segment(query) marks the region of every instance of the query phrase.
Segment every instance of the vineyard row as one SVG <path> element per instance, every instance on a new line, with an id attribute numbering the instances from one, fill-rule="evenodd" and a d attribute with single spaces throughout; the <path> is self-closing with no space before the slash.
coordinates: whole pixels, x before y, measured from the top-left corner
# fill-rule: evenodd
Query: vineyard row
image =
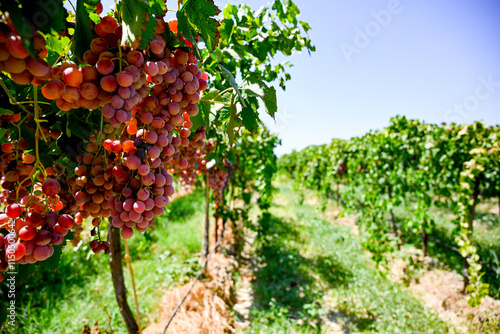
<path id="1" fill-rule="evenodd" d="M 423 253 L 427 253 L 429 238 L 438 243 L 437 238 L 430 236 L 436 232 L 436 222 L 430 209 L 452 210 L 454 217 L 453 241 L 463 260 L 464 289 L 470 294 L 470 305 L 477 305 L 490 289 L 497 291 L 497 272 L 490 268 L 485 271 L 481 263 L 486 263 L 493 268 L 493 259 L 487 258 L 491 250 L 482 250 L 474 238 L 474 221 L 478 203 L 500 200 L 500 127 L 488 126 L 480 122 L 469 125 L 436 125 L 408 119 L 403 116 L 397 116 L 391 120 L 390 125 L 382 130 L 371 131 L 363 136 L 345 140 L 334 139 L 330 144 L 310 147 L 284 156 L 279 160 L 280 170 L 292 178 L 296 187 L 307 188 L 317 191 L 326 201 L 335 190 L 339 198 L 339 184 L 343 185 L 342 191 L 345 202 L 346 213 L 357 213 L 358 223 L 366 233 L 364 244 L 378 264 L 386 264 L 388 255 L 393 256 L 402 246 L 404 241 L 420 236 Z M 394 209 L 411 203 L 415 209 L 401 222 L 397 222 Z"/>

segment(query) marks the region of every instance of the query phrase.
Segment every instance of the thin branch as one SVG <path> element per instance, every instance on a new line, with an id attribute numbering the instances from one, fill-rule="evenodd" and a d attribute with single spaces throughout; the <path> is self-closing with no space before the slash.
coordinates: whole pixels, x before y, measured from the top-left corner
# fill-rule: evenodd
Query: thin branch
<path id="1" fill-rule="evenodd" d="M 215 99 L 227 92 L 233 89 L 234 88 L 230 87 L 220 92 L 213 98 L 212 97 L 212 101 L 213 101 L 217 100 Z"/>
<path id="2" fill-rule="evenodd" d="M 72 0 L 68 0 L 68 1 L 72 7 L 75 13 L 76 16 L 76 9 L 72 2 L 70 1 Z"/>
<path id="3" fill-rule="evenodd" d="M 220 101 L 208 100 L 204 99 L 200 99 L 199 101 L 211 103 L 214 103 L 223 104 L 227 106 L 231 106 L 231 104 L 227 102 Z"/>
<path id="4" fill-rule="evenodd" d="M 73 41 L 73 37 L 69 42 L 65 49 L 63 51 L 59 56 L 55 62 L 53 63 L 52 67 L 56 67 L 55 66 L 60 59 L 66 54 L 70 47 Z"/>
<path id="5" fill-rule="evenodd" d="M 14 105 L 18 105 L 26 112 L 30 114 L 31 114 L 27 109 L 16 100 L 10 92 L 8 88 L 2 78 L 0 78 L 0 85 L 4 90 L 8 96 L 9 98 L 9 102 Z"/>

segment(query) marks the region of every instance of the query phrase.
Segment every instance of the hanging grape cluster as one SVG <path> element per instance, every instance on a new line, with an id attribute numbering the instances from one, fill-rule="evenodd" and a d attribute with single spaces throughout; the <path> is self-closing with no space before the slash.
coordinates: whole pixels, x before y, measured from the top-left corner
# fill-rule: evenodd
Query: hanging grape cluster
<path id="1" fill-rule="evenodd" d="M 30 85 L 45 98 L 54 102 L 59 110 L 71 113 L 83 108 L 100 112 L 102 121 L 101 128 L 90 136 L 83 153 L 76 158 L 78 164 L 74 170 L 68 170 L 60 165 L 44 166 L 38 156 L 38 145 L 48 145 L 62 134 L 60 130 L 51 128 L 42 121 L 45 105 L 37 104 L 25 108 L 22 113 L 2 115 L 0 121 L 6 129 L 11 124 L 25 122 L 34 128 L 37 147 L 31 147 L 19 132 L 19 138 L 8 136 L 9 141 L 1 146 L 0 172 L 2 189 L 0 199 L 6 208 L 4 213 L 0 213 L 0 226 L 11 231 L 6 235 L 0 234 L 0 272 L 5 271 L 10 263 L 32 263 L 45 260 L 54 253 L 53 246 L 61 244 L 66 234 L 88 218 L 92 220 L 94 240 L 89 244 L 94 252 L 109 251 L 109 244 L 101 240 L 98 231 L 103 219 L 109 219 L 114 226 L 121 229 L 122 238 L 131 238 L 135 231 L 144 232 L 157 216 L 162 215 L 174 192 L 172 172 L 172 164 L 176 166 L 183 179 L 191 179 L 197 172 L 180 152 L 192 147 L 201 148 L 205 146 L 206 135 L 200 131 L 191 137 L 191 117 L 197 115 L 200 94 L 207 86 L 207 80 L 198 67 L 198 61 L 192 52 L 168 49 L 163 33 L 167 26 L 162 17 L 157 17 L 154 37 L 145 49 L 135 49 L 121 44 L 122 28 L 113 16 L 105 16 L 93 28 L 93 39 L 80 64 L 65 59 L 51 66 L 45 59 L 48 54 L 44 37 L 38 33 L 33 35 L 35 58 L 31 57 L 25 48 L 20 37 L 8 20 L 0 26 L 0 69 L 18 85 Z"/>

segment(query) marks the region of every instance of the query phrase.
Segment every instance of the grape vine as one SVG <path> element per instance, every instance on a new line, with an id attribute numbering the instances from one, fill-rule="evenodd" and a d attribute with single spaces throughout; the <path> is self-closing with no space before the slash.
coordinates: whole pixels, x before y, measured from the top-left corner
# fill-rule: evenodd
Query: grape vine
<path id="1" fill-rule="evenodd" d="M 454 240 L 463 259 L 464 290 L 470 293 L 469 303 L 476 306 L 488 292 L 490 287 L 499 288 L 492 273 L 485 282 L 484 269 L 479 254 L 489 256 L 489 249 L 479 249 L 473 238 L 473 223 L 477 204 L 488 199 L 498 199 L 499 180 L 498 149 L 500 135 L 498 127 L 488 127 L 479 121 L 469 125 L 432 125 L 398 116 L 392 119 L 390 126 L 378 131 L 372 131 L 361 137 L 356 137 L 347 141 L 333 140 L 331 144 L 309 147 L 300 152 L 295 152 L 280 159 L 280 169 L 293 179 L 296 188 L 305 187 L 317 191 L 326 201 L 340 181 L 345 188 L 342 193 L 346 215 L 352 213 L 358 215 L 358 224 L 365 230 L 363 245 L 372 255 L 374 260 L 384 268 L 389 256 L 393 256 L 402 246 L 405 240 L 411 239 L 415 236 L 421 236 L 421 247 L 426 255 L 429 237 L 433 234 L 435 223 L 430 212 L 431 207 L 445 207 L 456 214 Z M 404 207 L 413 214 L 410 218 L 397 221 L 394 212 L 396 207 Z M 409 210 L 411 203 L 415 203 L 414 208 Z"/>
<path id="2" fill-rule="evenodd" d="M 0 100 L 5 108 L 0 108 L 1 157 L 0 166 L 1 187 L 0 200 L 4 212 L 0 213 L 0 282 L 9 268 L 18 268 L 24 279 L 40 267 L 55 269 L 67 240 L 87 239 L 93 253 L 119 253 L 120 244 L 106 238 L 106 231 L 118 228 L 123 239 L 131 238 L 137 232 L 145 232 L 157 217 L 163 214 L 177 183 L 186 187 L 195 187 L 201 177 L 207 177 L 217 215 L 228 215 L 227 195 L 235 177 L 243 172 L 242 161 L 249 163 L 249 156 L 243 159 L 240 136 L 247 138 L 261 133 L 257 110 L 262 105 L 271 116 L 277 112 L 276 91 L 272 84 L 277 79 L 283 89 L 290 77 L 283 66 L 271 67 L 268 56 L 279 51 L 288 56 L 295 50 L 315 50 L 306 36 L 309 25 L 283 14 L 287 9 L 298 16 L 299 10 L 291 1 L 285 6 L 278 1 L 258 13 L 245 6 L 228 6 L 218 21 L 219 9 L 209 0 L 185 0 L 170 10 L 164 0 L 117 1 L 113 13 L 104 13 L 102 3 L 94 0 L 77 0 L 72 12 L 68 12 L 61 0 L 35 4 L 27 0 L 0 2 Z M 268 166 L 266 159 L 276 161 L 272 150 L 277 142 L 275 138 L 255 162 Z M 238 41 L 264 32 L 271 31 L 263 42 L 242 47 Z M 241 19 L 242 15 L 261 17 L 273 12 L 273 25 L 262 20 L 253 23 Z M 266 168 L 266 196 L 270 196 L 270 170 Z M 134 327 L 129 316 L 126 320 L 131 332 Z M 244 81 L 238 85 L 235 79 L 240 73 Z M 234 35 L 228 36 L 229 26 L 235 27 Z M 80 235 L 88 227 L 90 237 Z M 41 14 L 51 19 L 36 20 Z M 284 38 L 294 43 L 279 44 Z M 242 58 L 227 57 L 237 52 Z M 248 181 L 256 176 L 247 174 Z"/>

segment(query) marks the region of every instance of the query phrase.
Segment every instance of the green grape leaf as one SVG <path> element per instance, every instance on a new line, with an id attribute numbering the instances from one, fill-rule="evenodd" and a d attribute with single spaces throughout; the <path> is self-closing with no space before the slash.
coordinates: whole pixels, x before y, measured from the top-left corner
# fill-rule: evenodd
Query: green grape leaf
<path id="1" fill-rule="evenodd" d="M 234 164 L 238 161 L 237 160 L 235 153 L 232 151 L 228 151 L 227 154 L 226 159 L 230 164 Z"/>
<path id="2" fill-rule="evenodd" d="M 200 126 L 204 126 L 209 131 L 212 123 L 217 124 L 224 123 L 228 121 L 230 117 L 229 99 L 229 95 L 232 94 L 232 90 L 226 90 L 223 94 L 218 90 L 214 89 L 204 93 L 198 105 L 200 109 L 199 114 L 191 118 L 193 125 L 193 129 L 196 129 Z"/>
<path id="3" fill-rule="evenodd" d="M 218 44 L 220 36 L 218 30 L 218 21 L 213 17 L 220 13 L 219 9 L 212 0 L 187 0 L 182 7 L 177 16 L 179 22 L 179 16 L 187 19 L 183 23 L 182 28 L 185 29 L 188 23 L 201 35 L 209 51 L 213 52 Z M 186 38 L 183 31 L 179 25 L 179 30 L 184 37 Z"/>
<path id="4" fill-rule="evenodd" d="M 90 45 L 93 39 L 91 26 L 89 14 L 85 7 L 84 0 L 77 0 L 76 15 L 76 23 L 75 28 L 74 39 L 73 43 L 71 47 L 76 56 L 82 59 L 85 52 L 90 49 Z"/>
<path id="5" fill-rule="evenodd" d="M 123 35 L 122 40 L 122 45 L 129 45 L 133 48 L 145 48 L 154 35 L 154 31 L 156 24 L 155 18 L 152 15 L 148 1 L 142 0 L 137 1 L 135 0 L 123 0 L 120 9 L 120 13 L 122 20 Z"/>
<path id="6" fill-rule="evenodd" d="M 168 24 L 166 30 L 162 35 L 165 38 L 166 44 L 167 47 L 172 50 L 175 49 L 181 45 L 181 42 L 179 38 L 172 32 L 170 30 L 168 26 Z"/>
<path id="7" fill-rule="evenodd" d="M 252 107 L 243 107 L 241 112 L 241 116 L 243 125 L 247 130 L 252 131 L 256 128 L 257 128 L 257 124 L 258 114 Z"/>
<path id="8" fill-rule="evenodd" d="M 51 35 L 47 35 L 46 38 L 46 46 L 49 53 L 52 52 L 58 55 L 60 55 L 71 41 L 68 37 L 56 37 Z"/>
<path id="9" fill-rule="evenodd" d="M 302 26 L 304 30 L 306 33 L 311 29 L 310 25 L 306 22 L 302 21 L 299 21 L 299 22 Z"/>
<path id="10" fill-rule="evenodd" d="M 262 99 L 266 107 L 268 114 L 274 118 L 274 115 L 277 111 L 277 101 L 276 90 L 272 85 L 271 88 L 270 86 L 266 92 L 265 90 L 265 95 L 259 97 L 263 98 Z"/>
<path id="11" fill-rule="evenodd" d="M 93 6 L 97 6 L 97 4 L 101 1 L 99 0 L 84 0 L 87 5 Z"/>
<path id="12" fill-rule="evenodd" d="M 243 106 L 244 107 L 246 107 L 246 105 L 243 97 L 239 89 L 234 77 L 230 71 L 229 71 L 223 66 L 219 64 L 220 69 L 223 71 L 223 74 L 225 77 L 229 82 L 229 83 L 234 89 L 238 95 Z"/>
<path id="13" fill-rule="evenodd" d="M 186 15 L 184 13 L 183 8 L 177 12 L 178 28 L 178 35 L 183 37 L 187 40 L 191 42 L 192 42 L 192 48 L 194 53 L 197 58 L 198 59 L 202 59 L 202 57 L 199 48 L 197 47 L 196 40 L 194 36 L 194 33 Z"/>
<path id="14" fill-rule="evenodd" d="M 252 96 L 260 98 L 264 103 L 267 112 L 270 116 L 274 118 L 274 116 L 277 111 L 277 101 L 276 90 L 273 86 L 269 87 L 263 82 L 252 83 L 245 81 L 239 88 L 244 92 L 243 95 L 246 96 Z"/>
<path id="15" fill-rule="evenodd" d="M 36 264 L 26 264 L 22 265 L 18 265 L 17 268 L 16 280 L 16 284 L 20 285 L 25 282 L 27 282 L 31 275 L 35 272 L 36 268 Z"/>
<path id="16" fill-rule="evenodd" d="M 218 122 L 224 123 L 228 122 L 231 116 L 231 108 L 229 107 L 224 107 L 216 110 L 215 109 Z M 212 105 L 212 110 L 215 110 L 214 105 Z"/>
<path id="17" fill-rule="evenodd" d="M 92 12 L 90 14 L 89 12 L 89 17 L 94 23 L 95 24 L 99 23 L 101 21 L 101 17 L 97 14 Z"/>
<path id="18" fill-rule="evenodd" d="M 208 130 L 210 126 L 210 115 L 212 103 L 208 101 L 217 96 L 219 92 L 217 90 L 213 90 L 208 92 L 203 95 L 203 100 L 200 101 L 198 105 L 199 107 L 199 113 L 189 119 L 193 122 L 192 131 L 196 131 L 201 126 Z"/>
<path id="19" fill-rule="evenodd" d="M 48 34 L 57 34 L 63 32 L 66 28 L 66 20 L 68 13 L 64 7 L 62 0 L 40 1 L 24 0 L 20 1 L 22 8 L 21 10 L 24 16 L 26 23 L 36 30 Z M 14 2 L 13 0 L 8 2 Z"/>
<path id="20" fill-rule="evenodd" d="M 177 12 L 176 16 L 178 21 L 178 35 L 183 37 L 188 40 L 192 42 L 196 42 L 193 31 L 186 16 L 184 12 L 184 6 L 183 8 Z"/>
<path id="21" fill-rule="evenodd" d="M 74 233 L 73 231 L 69 231 L 64 238 L 66 240 L 63 243 L 63 245 L 66 245 L 67 241 L 73 240 L 74 238 Z"/>
<path id="22" fill-rule="evenodd" d="M 2 137 L 3 139 L 6 134 L 7 134 L 8 130 L 6 129 L 0 129 L 0 140 Z"/>
<path id="23" fill-rule="evenodd" d="M 149 0 L 149 4 L 151 8 L 153 16 L 154 15 L 161 15 L 163 16 L 167 8 L 166 4 L 164 0 Z"/>
<path id="24" fill-rule="evenodd" d="M 235 128 L 238 127 L 238 123 L 237 108 L 235 102 L 235 96 L 234 93 L 231 99 L 230 116 L 230 117 L 228 122 L 226 126 L 226 132 L 228 136 L 229 143 L 230 147 L 233 144 L 234 140 L 235 132 Z"/>
<path id="25" fill-rule="evenodd" d="M 193 133 L 194 132 L 199 128 L 201 127 L 205 127 L 206 123 L 205 122 L 205 116 L 204 116 L 206 108 L 207 103 L 205 102 L 200 102 L 199 105 L 199 113 L 195 116 L 191 116 L 190 121 L 191 119 L 192 124 L 193 124 L 191 129 Z"/>
<path id="26" fill-rule="evenodd" d="M 189 119 L 193 122 L 192 131 L 196 131 L 199 127 L 203 127 L 208 130 L 210 127 L 211 122 L 210 121 L 210 114 L 211 106 L 209 102 L 204 101 L 200 101 L 199 104 L 199 113 L 195 116 L 193 116 Z"/>
<path id="27" fill-rule="evenodd" d="M 140 48 L 144 48 L 148 46 L 149 42 L 153 39 L 156 26 L 156 21 L 154 17 L 150 15 L 150 19 L 145 20 L 145 29 L 143 32 L 140 44 Z"/>

